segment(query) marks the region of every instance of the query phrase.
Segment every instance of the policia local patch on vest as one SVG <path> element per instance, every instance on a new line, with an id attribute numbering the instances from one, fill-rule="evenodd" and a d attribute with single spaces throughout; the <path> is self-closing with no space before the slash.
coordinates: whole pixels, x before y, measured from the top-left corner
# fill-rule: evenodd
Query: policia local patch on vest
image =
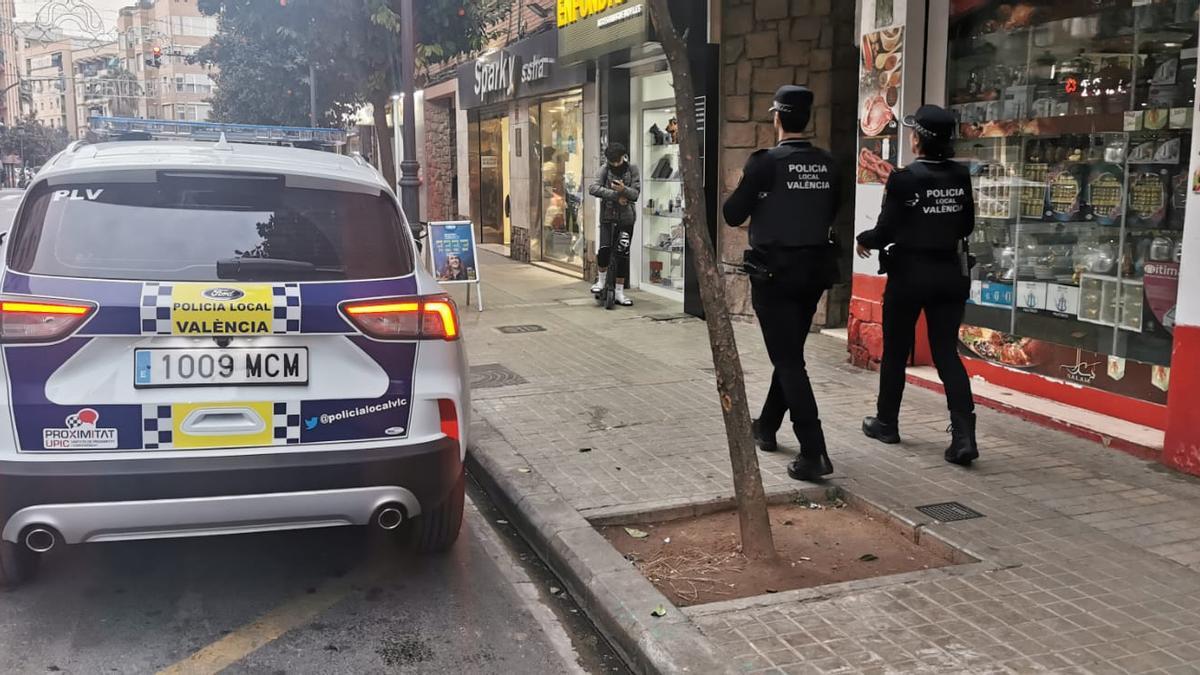
<path id="1" fill-rule="evenodd" d="M 787 177 L 785 181 L 785 187 L 789 190 L 827 190 L 831 188 L 830 174 L 831 168 L 823 163 L 788 163 L 787 168 Z"/>
<path id="2" fill-rule="evenodd" d="M 290 334 L 300 332 L 301 302 L 299 283 L 222 285 L 199 283 L 144 283 L 141 302 L 141 333 L 147 335 L 200 336 Z"/>
<path id="3" fill-rule="evenodd" d="M 946 214 L 955 214 L 963 212 L 965 208 L 966 189 L 959 187 L 949 187 L 947 188 L 929 188 L 925 190 L 923 196 L 919 191 L 911 204 L 919 207 L 922 213 L 927 215 Z"/>

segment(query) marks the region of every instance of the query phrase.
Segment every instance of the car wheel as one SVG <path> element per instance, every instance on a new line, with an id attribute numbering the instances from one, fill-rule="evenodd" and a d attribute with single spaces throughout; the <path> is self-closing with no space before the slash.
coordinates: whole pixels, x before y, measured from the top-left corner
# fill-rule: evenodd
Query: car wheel
<path id="1" fill-rule="evenodd" d="M 7 541 L 0 540 L 0 588 L 10 589 L 21 585 L 32 579 L 36 571 L 38 560 L 37 554 L 20 545 Z"/>
<path id="2" fill-rule="evenodd" d="M 463 474 L 444 501 L 435 509 L 423 512 L 416 520 L 412 546 L 420 553 L 433 553 L 445 551 L 453 545 L 459 534 L 463 516 L 465 496 L 465 474 Z"/>

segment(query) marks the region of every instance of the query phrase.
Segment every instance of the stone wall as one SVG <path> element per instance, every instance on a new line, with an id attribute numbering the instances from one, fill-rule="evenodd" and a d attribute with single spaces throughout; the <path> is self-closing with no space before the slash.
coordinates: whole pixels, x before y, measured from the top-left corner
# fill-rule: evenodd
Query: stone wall
<path id="1" fill-rule="evenodd" d="M 775 91 L 784 84 L 804 84 L 814 91 L 814 108 L 809 129 L 813 142 L 834 152 L 847 185 L 845 206 L 837 228 L 852 234 L 852 197 L 853 130 L 857 98 L 853 42 L 854 2 L 840 2 L 836 8 L 831 0 L 723 0 L 722 41 L 721 202 L 735 189 L 746 160 L 754 150 L 776 144 L 770 109 Z M 748 279 L 741 275 L 726 273 L 726 292 L 730 309 L 735 315 L 752 316 Z M 724 227 L 723 220 L 718 234 L 721 259 L 738 261 L 747 245 L 747 229 Z M 844 320 L 845 310 L 839 307 L 822 307 L 821 317 L 827 317 L 821 325 L 834 325 Z M 830 293 L 835 302 L 845 303 L 846 293 Z M 848 126 L 850 143 L 845 142 L 843 130 Z M 849 267 L 848 247 L 844 252 Z"/>
<path id="2" fill-rule="evenodd" d="M 456 172 L 456 159 L 454 121 L 452 111 L 453 97 L 425 101 L 424 128 L 425 158 L 423 170 L 427 203 L 425 211 L 429 221 L 454 220 L 457 215 L 456 196 L 453 189 Z"/>

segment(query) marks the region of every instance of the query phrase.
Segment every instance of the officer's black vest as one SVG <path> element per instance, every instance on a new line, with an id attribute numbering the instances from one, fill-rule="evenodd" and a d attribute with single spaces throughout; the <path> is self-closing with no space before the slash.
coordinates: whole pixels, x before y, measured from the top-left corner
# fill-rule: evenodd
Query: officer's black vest
<path id="1" fill-rule="evenodd" d="M 940 162 L 935 165 L 920 160 L 912 162 L 907 168 L 916 182 L 915 193 L 902 195 L 909 206 L 909 216 L 913 221 L 898 229 L 896 239 L 897 247 L 902 250 L 933 251 L 957 251 L 960 240 L 958 233 L 973 221 L 975 214 L 967 205 L 973 190 L 969 170 L 966 166 L 950 161 Z"/>
<path id="2" fill-rule="evenodd" d="M 750 234 L 751 246 L 758 249 L 782 247 L 812 247 L 829 243 L 833 217 L 836 210 L 835 169 L 828 153 L 810 145 L 788 144 L 784 143 L 767 151 L 767 155 L 774 164 L 774 181 L 769 192 L 759 198 L 751 217 Z"/>

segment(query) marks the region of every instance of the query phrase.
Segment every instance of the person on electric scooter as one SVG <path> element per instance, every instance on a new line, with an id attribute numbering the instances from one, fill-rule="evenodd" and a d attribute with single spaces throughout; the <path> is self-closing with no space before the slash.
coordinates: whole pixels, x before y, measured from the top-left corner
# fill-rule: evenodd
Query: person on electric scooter
<path id="1" fill-rule="evenodd" d="M 615 276 L 615 303 L 624 306 L 630 306 L 634 303 L 624 295 L 625 282 L 629 274 L 630 249 L 636 216 L 636 205 L 641 189 L 640 175 L 636 166 L 629 161 L 626 148 L 621 143 L 611 143 L 605 150 L 606 163 L 589 190 L 589 194 L 600 199 L 600 223 L 599 246 L 597 253 L 598 279 L 591 289 L 593 294 L 599 294 L 605 287 L 610 262 L 614 256 L 614 246 L 616 261 L 611 271 Z"/>

